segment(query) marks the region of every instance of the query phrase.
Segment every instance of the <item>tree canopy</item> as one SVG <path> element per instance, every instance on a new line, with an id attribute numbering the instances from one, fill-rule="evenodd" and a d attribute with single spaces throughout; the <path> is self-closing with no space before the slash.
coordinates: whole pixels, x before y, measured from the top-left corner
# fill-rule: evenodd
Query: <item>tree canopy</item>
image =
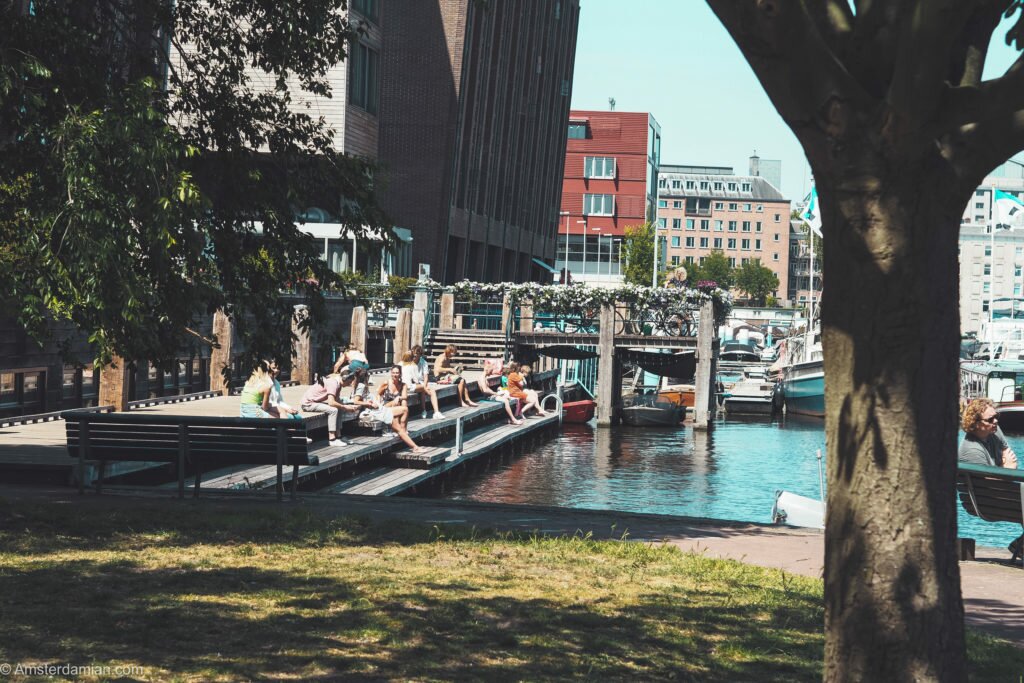
<path id="1" fill-rule="evenodd" d="M 738 267 L 735 271 L 735 286 L 744 293 L 757 305 L 764 305 L 768 297 L 778 289 L 780 283 L 778 278 L 772 270 L 761 264 L 760 259 L 750 259 Z"/>
<path id="2" fill-rule="evenodd" d="M 735 270 L 724 252 L 720 250 L 713 250 L 704 257 L 703 263 L 692 264 L 688 269 L 688 280 L 692 283 L 703 281 L 715 282 L 720 287 L 727 290 L 732 288 L 735 284 Z"/>
<path id="3" fill-rule="evenodd" d="M 624 262 L 623 276 L 626 283 L 644 286 L 651 285 L 654 263 L 654 252 L 655 226 L 650 222 L 636 226 L 627 226 L 624 231 L 624 238 L 621 250 L 621 257 Z"/>
<path id="4" fill-rule="evenodd" d="M 79 0 L 34 0 L 29 13 L 17 2 L 0 2 L 0 262 L 3 267 L 0 310 L 14 316 L 37 337 L 45 334 L 52 319 L 68 319 L 90 334 L 99 355 L 159 361 L 173 357 L 211 312 L 221 307 L 232 316 L 251 356 L 290 358 L 292 305 L 308 303 L 312 325 L 323 315 L 322 290 L 333 282 L 316 246 L 294 226 L 295 213 L 311 206 L 322 206 L 353 230 L 386 222 L 373 197 L 369 162 L 339 153 L 326 122 L 295 105 L 298 97 L 331 96 L 327 72 L 345 58 L 349 41 L 359 34 L 344 14 L 345 0 L 277 2 L 273 0 Z M 281 299 L 281 287 L 291 286 L 298 298 Z"/>

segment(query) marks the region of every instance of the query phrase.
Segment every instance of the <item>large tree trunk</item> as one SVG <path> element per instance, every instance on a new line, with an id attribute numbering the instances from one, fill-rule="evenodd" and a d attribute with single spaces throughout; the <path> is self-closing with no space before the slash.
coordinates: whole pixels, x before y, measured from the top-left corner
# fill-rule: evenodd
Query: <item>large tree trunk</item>
<path id="1" fill-rule="evenodd" d="M 835 177 L 815 177 L 829 235 L 824 241 L 826 283 L 822 308 L 825 357 L 829 489 L 825 561 L 826 639 L 826 681 L 966 680 L 962 604 L 956 546 L 955 488 L 959 333 L 957 238 L 961 213 L 968 196 L 951 196 L 950 187 L 959 187 L 937 155 L 917 161 L 909 168 L 895 168 L 877 151 L 882 145 L 865 145 L 833 166 Z"/>

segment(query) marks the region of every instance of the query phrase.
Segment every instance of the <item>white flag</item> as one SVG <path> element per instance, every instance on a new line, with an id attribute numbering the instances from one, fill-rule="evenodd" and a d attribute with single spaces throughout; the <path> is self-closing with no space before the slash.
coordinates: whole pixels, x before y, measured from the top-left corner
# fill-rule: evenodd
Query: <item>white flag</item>
<path id="1" fill-rule="evenodd" d="M 996 188 L 995 192 L 993 214 L 993 222 L 997 228 L 1003 228 L 1024 227 L 1024 203 L 1017 197 Z"/>
<path id="2" fill-rule="evenodd" d="M 812 187 L 811 193 L 807 198 L 804 210 L 801 212 L 800 217 L 814 232 L 817 236 L 821 236 L 821 228 L 822 224 L 816 187 Z"/>

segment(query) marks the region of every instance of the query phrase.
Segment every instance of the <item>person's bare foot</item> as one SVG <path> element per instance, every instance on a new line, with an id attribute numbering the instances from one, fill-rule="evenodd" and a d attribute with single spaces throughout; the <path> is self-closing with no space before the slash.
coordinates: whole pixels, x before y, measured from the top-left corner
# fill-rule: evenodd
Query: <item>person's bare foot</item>
<path id="1" fill-rule="evenodd" d="M 473 407 L 478 407 L 479 405 L 478 403 L 470 401 L 468 404 L 468 406 Z"/>

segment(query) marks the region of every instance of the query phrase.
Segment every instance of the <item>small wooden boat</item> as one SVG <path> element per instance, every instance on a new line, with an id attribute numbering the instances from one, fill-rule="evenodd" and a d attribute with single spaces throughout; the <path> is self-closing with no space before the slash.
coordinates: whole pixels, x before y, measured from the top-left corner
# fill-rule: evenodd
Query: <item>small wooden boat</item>
<path id="1" fill-rule="evenodd" d="M 754 372 L 745 375 L 744 379 L 735 383 L 723 396 L 722 404 L 725 411 L 731 415 L 772 415 L 775 411 L 776 401 L 775 403 L 776 385 L 772 382 L 764 379 L 764 373 L 760 371 L 760 377 Z"/>
<path id="2" fill-rule="evenodd" d="M 677 426 L 685 414 L 684 408 L 668 401 L 657 400 L 657 395 L 646 395 L 635 397 L 624 405 L 622 412 L 622 420 L 626 425 L 642 427 L 649 426 L 672 427 Z"/>
<path id="3" fill-rule="evenodd" d="M 691 384 L 678 384 L 674 385 L 667 385 L 658 391 L 659 400 L 669 402 L 681 407 L 692 409 L 695 404 L 695 386 Z"/>
<path id="4" fill-rule="evenodd" d="M 584 423 L 589 421 L 594 417 L 596 406 L 596 402 L 590 399 L 578 401 L 568 402 L 563 404 L 563 422 L 576 423 Z"/>

